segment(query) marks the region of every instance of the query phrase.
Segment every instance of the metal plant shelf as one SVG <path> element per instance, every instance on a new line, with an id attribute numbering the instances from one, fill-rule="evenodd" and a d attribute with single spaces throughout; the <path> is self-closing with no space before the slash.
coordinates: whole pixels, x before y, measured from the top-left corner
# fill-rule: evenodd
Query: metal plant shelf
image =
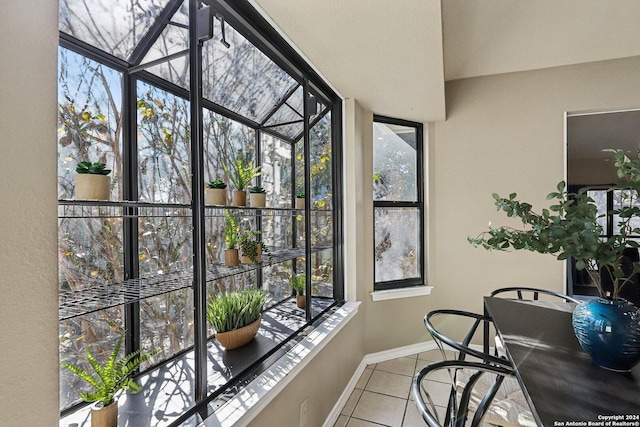
<path id="1" fill-rule="evenodd" d="M 65 320 L 94 312 L 136 302 L 148 298 L 191 287 L 193 282 L 191 269 L 185 271 L 172 273 L 145 278 L 127 280 L 117 283 L 101 284 L 78 290 L 60 290 L 59 295 L 59 320 Z M 222 264 L 215 264 L 208 267 L 207 272 L 207 282 L 273 265 L 284 261 L 305 256 L 305 251 L 302 247 L 275 251 L 271 257 L 265 256 L 262 262 L 257 264 L 242 264 L 236 267 L 227 267 Z M 311 250 L 314 253 L 329 249 L 331 247 L 316 247 Z"/>

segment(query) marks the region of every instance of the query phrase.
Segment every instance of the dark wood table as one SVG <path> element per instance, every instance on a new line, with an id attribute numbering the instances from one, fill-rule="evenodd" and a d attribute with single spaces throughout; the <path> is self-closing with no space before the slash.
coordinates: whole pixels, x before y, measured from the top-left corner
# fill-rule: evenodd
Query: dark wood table
<path id="1" fill-rule="evenodd" d="M 514 300 L 494 297 L 485 297 L 484 301 L 488 314 L 492 316 L 496 327 L 504 343 L 509 358 L 516 368 L 516 374 L 538 425 L 559 427 L 575 425 L 586 426 L 640 426 L 640 363 L 629 373 L 618 373 L 596 366 L 580 346 L 573 332 L 571 318 L 575 304 L 570 303 Z"/>

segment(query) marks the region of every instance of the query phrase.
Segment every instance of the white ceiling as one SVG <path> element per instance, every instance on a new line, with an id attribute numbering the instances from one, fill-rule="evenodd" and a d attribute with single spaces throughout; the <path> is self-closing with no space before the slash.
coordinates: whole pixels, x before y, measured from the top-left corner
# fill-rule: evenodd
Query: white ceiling
<path id="1" fill-rule="evenodd" d="M 378 114 L 418 121 L 435 121 L 445 119 L 444 81 L 449 80 L 581 63 L 640 55 L 640 0 L 335 0 L 251 0 L 253 4 L 267 16 L 335 88 L 344 97 L 357 99 L 362 105 Z"/>

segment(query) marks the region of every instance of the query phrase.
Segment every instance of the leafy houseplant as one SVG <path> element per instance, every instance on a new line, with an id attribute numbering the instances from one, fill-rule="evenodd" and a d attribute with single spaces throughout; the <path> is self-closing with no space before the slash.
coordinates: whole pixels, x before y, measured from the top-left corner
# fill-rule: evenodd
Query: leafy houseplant
<path id="1" fill-rule="evenodd" d="M 598 222 L 600 216 L 594 201 L 587 195 L 586 188 L 574 193 L 568 193 L 564 182 L 559 183 L 555 192 L 550 193 L 547 197 L 553 204 L 538 213 L 534 212 L 531 204 L 517 200 L 514 192 L 507 199 L 493 193 L 497 210 L 506 212 L 507 216 L 520 219 L 523 225 L 522 229 L 504 226 L 490 229 L 469 240 L 473 245 L 488 249 L 507 250 L 525 250 L 554 255 L 560 260 L 574 259 L 578 270 L 586 269 L 591 279 L 598 289 L 601 298 L 580 304 L 574 312 L 573 323 L 577 338 L 583 347 L 596 363 L 608 368 L 626 370 L 640 361 L 640 351 L 620 365 L 608 358 L 617 352 L 615 348 L 628 346 L 617 341 L 630 337 L 640 341 L 640 312 L 632 305 L 623 300 L 618 301 L 621 289 L 633 282 L 631 278 L 640 271 L 640 265 L 633 266 L 631 272 L 623 270 L 624 257 L 623 250 L 628 247 L 637 249 L 640 245 L 632 237 L 640 234 L 640 228 L 635 225 L 640 213 L 640 207 L 635 203 L 640 193 L 640 160 L 630 160 L 622 150 L 604 150 L 612 153 L 620 182 L 607 191 L 621 190 L 624 198 L 623 206 L 608 213 L 618 218 L 619 233 L 605 238 L 603 227 Z M 631 330 L 615 338 L 614 342 L 606 341 L 610 337 L 602 334 L 602 325 L 615 317 L 613 313 L 604 319 L 585 320 L 583 316 L 592 312 L 600 312 L 603 304 L 629 312 L 628 318 L 636 318 L 636 324 L 630 326 Z M 593 335 L 594 342 L 607 343 L 603 348 L 592 350 L 593 343 L 586 341 Z M 603 287 L 603 276 L 613 284 L 609 291 Z M 620 334 L 623 328 L 618 326 L 615 333 Z M 600 332 L 592 332 L 591 327 L 599 328 Z M 640 342 L 636 342 L 634 347 L 640 349 Z M 596 309 L 593 304 L 601 304 Z"/>
<path id="2" fill-rule="evenodd" d="M 260 186 L 254 186 L 249 189 L 250 195 L 250 206 L 258 208 L 259 207 L 265 207 L 266 203 L 266 191 Z"/>
<path id="3" fill-rule="evenodd" d="M 239 264 L 238 247 L 237 249 L 239 228 L 237 215 L 229 213 L 225 209 L 225 227 L 224 231 L 225 239 L 225 250 L 224 254 L 226 266 L 236 266 Z"/>
<path id="4" fill-rule="evenodd" d="M 227 201 L 226 187 L 227 187 L 226 183 L 219 179 L 207 182 L 207 186 L 205 189 L 205 205 L 226 205 Z"/>
<path id="5" fill-rule="evenodd" d="M 227 162 L 223 163 L 223 168 L 226 174 L 233 184 L 236 189 L 233 193 L 233 206 L 246 206 L 246 194 L 245 189 L 253 179 L 261 174 L 260 170 L 260 166 L 254 166 L 252 161 L 247 162 L 243 156 L 239 155 L 234 160 L 230 160 L 227 156 Z"/>
<path id="6" fill-rule="evenodd" d="M 240 347 L 251 341 L 259 329 L 262 310 L 267 300 L 267 292 L 253 287 L 239 291 L 221 294 L 210 299 L 207 306 L 207 317 L 216 334 L 216 339 L 228 350 Z"/>
<path id="7" fill-rule="evenodd" d="M 106 168 L 106 164 L 99 162 L 92 163 L 88 161 L 82 161 L 76 166 L 75 187 L 75 195 L 76 199 L 93 200 L 108 200 L 110 192 L 110 180 L 108 176 L 112 170 Z"/>
<path id="8" fill-rule="evenodd" d="M 304 190 L 301 190 L 296 193 L 295 208 L 298 209 L 304 209 L 305 207 L 305 194 Z"/>
<path id="9" fill-rule="evenodd" d="M 253 237 L 261 233 L 258 231 L 250 231 L 242 234 L 239 239 L 239 244 L 242 263 L 258 263 L 262 261 L 262 254 L 268 255 L 270 257 L 272 256 L 268 247 L 261 244 L 262 243 Z"/>
<path id="10" fill-rule="evenodd" d="M 296 295 L 297 305 L 300 308 L 304 308 L 306 305 L 306 299 L 304 293 L 306 286 L 306 275 L 293 275 L 289 277 L 289 282 L 293 289 Z"/>
<path id="11" fill-rule="evenodd" d="M 81 398 L 87 402 L 96 402 L 95 408 L 92 408 L 92 425 L 100 425 L 100 419 L 106 416 L 112 424 L 108 423 L 101 425 L 117 425 L 117 405 L 115 401 L 115 394 L 121 390 L 131 393 L 138 393 L 142 388 L 134 381 L 132 377 L 141 363 L 147 360 L 161 350 L 157 349 L 150 353 L 143 355 L 136 351 L 117 360 L 124 337 L 124 331 L 119 337 L 107 361 L 102 366 L 87 347 L 85 356 L 98 378 L 89 373 L 82 368 L 64 361 L 59 361 L 62 365 L 91 385 L 96 390 L 91 393 L 79 393 Z"/>

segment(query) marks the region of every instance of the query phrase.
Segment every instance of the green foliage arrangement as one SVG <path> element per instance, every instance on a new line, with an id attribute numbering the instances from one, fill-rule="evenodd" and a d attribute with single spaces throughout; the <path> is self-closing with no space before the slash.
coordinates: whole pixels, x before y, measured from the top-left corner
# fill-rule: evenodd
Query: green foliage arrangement
<path id="1" fill-rule="evenodd" d="M 296 293 L 298 295 L 304 295 L 304 293 L 306 286 L 306 275 L 291 275 L 289 279 L 289 282 L 293 289 Z"/>
<path id="2" fill-rule="evenodd" d="M 249 189 L 250 194 L 251 193 L 266 193 L 266 190 L 262 189 L 264 188 L 260 186 L 254 186 Z"/>
<path id="3" fill-rule="evenodd" d="M 209 300 L 207 308 L 207 316 L 210 323 L 216 333 L 222 333 L 243 327 L 252 323 L 258 319 L 261 315 L 263 307 L 267 300 L 267 293 L 260 289 L 254 288 L 250 288 L 239 291 L 228 293 L 224 293 L 213 297 Z"/>
<path id="4" fill-rule="evenodd" d="M 80 174 L 90 174 L 103 175 L 107 175 L 112 171 L 109 169 L 105 169 L 106 164 L 100 162 L 96 162 L 92 163 L 88 161 L 83 161 L 78 164 L 76 168 L 76 172 Z"/>
<path id="5" fill-rule="evenodd" d="M 245 189 L 253 179 L 261 174 L 260 170 L 260 166 L 254 166 L 253 161 L 248 162 L 240 155 L 232 161 L 227 158 L 227 162 L 223 162 L 223 168 L 226 174 L 237 190 L 241 191 Z"/>
<path id="6" fill-rule="evenodd" d="M 228 186 L 222 180 L 218 179 L 214 180 L 207 183 L 207 187 L 210 188 L 224 189 Z"/>
<path id="7" fill-rule="evenodd" d="M 296 192 L 296 198 L 305 198 L 305 191 L 303 190 L 299 190 L 301 191 Z"/>
<path id="8" fill-rule="evenodd" d="M 225 238 L 225 245 L 226 249 L 235 249 L 238 243 L 238 235 L 239 231 L 238 218 L 236 214 L 232 214 L 225 210 L 225 228 L 224 232 Z"/>
<path id="9" fill-rule="evenodd" d="M 159 348 L 150 353 L 143 355 L 138 351 L 129 354 L 118 360 L 117 359 L 124 336 L 124 331 L 119 337 L 110 356 L 104 365 L 100 364 L 87 347 L 86 352 L 86 357 L 97 376 L 97 378 L 80 367 L 76 366 L 64 361 L 59 362 L 72 372 L 80 377 L 92 386 L 96 392 L 88 393 L 79 393 L 81 398 L 87 402 L 98 402 L 104 407 L 114 402 L 114 396 L 118 391 L 123 390 L 129 393 L 138 393 L 142 388 L 131 378 L 141 363 L 147 360 L 160 351 Z"/>
<path id="10" fill-rule="evenodd" d="M 640 217 L 640 208 L 636 203 L 640 190 L 640 160 L 630 160 L 622 150 L 603 150 L 613 153 L 618 176 L 620 181 L 607 191 L 622 190 L 625 205 L 608 213 L 619 217 L 619 234 L 603 238 L 604 230 L 597 220 L 604 215 L 599 215 L 594 201 L 587 194 L 584 188 L 577 193 L 567 193 L 565 182 L 560 182 L 557 186 L 557 191 L 549 194 L 546 199 L 554 202 L 548 209 L 542 209 L 541 213 L 535 213 L 531 204 L 516 200 L 517 194 L 512 192 L 507 199 L 493 193 L 497 211 L 504 211 L 508 217 L 519 218 L 525 228 L 520 229 L 504 226 L 497 228 L 491 228 L 474 238 L 468 237 L 469 243 L 486 249 L 507 250 L 525 250 L 554 255 L 561 261 L 573 256 L 578 270 L 586 269 L 591 279 L 597 286 L 601 297 L 617 300 L 621 289 L 629 280 L 622 270 L 623 249 L 627 247 L 639 248 L 640 244 L 632 238 L 640 233 L 640 228 L 633 226 L 633 221 Z M 607 270 L 613 284 L 613 295 L 606 295 L 601 285 L 599 269 Z M 640 266 L 635 265 L 631 276 L 640 271 Z"/>
<path id="11" fill-rule="evenodd" d="M 258 246 L 261 242 L 253 237 L 261 233 L 258 231 L 249 231 L 244 233 L 240 236 L 239 243 L 240 250 L 242 255 L 248 257 L 252 262 L 257 263 L 258 250 Z M 272 255 L 269 249 L 266 245 L 262 245 L 262 254 L 267 256 L 272 257 Z"/>

